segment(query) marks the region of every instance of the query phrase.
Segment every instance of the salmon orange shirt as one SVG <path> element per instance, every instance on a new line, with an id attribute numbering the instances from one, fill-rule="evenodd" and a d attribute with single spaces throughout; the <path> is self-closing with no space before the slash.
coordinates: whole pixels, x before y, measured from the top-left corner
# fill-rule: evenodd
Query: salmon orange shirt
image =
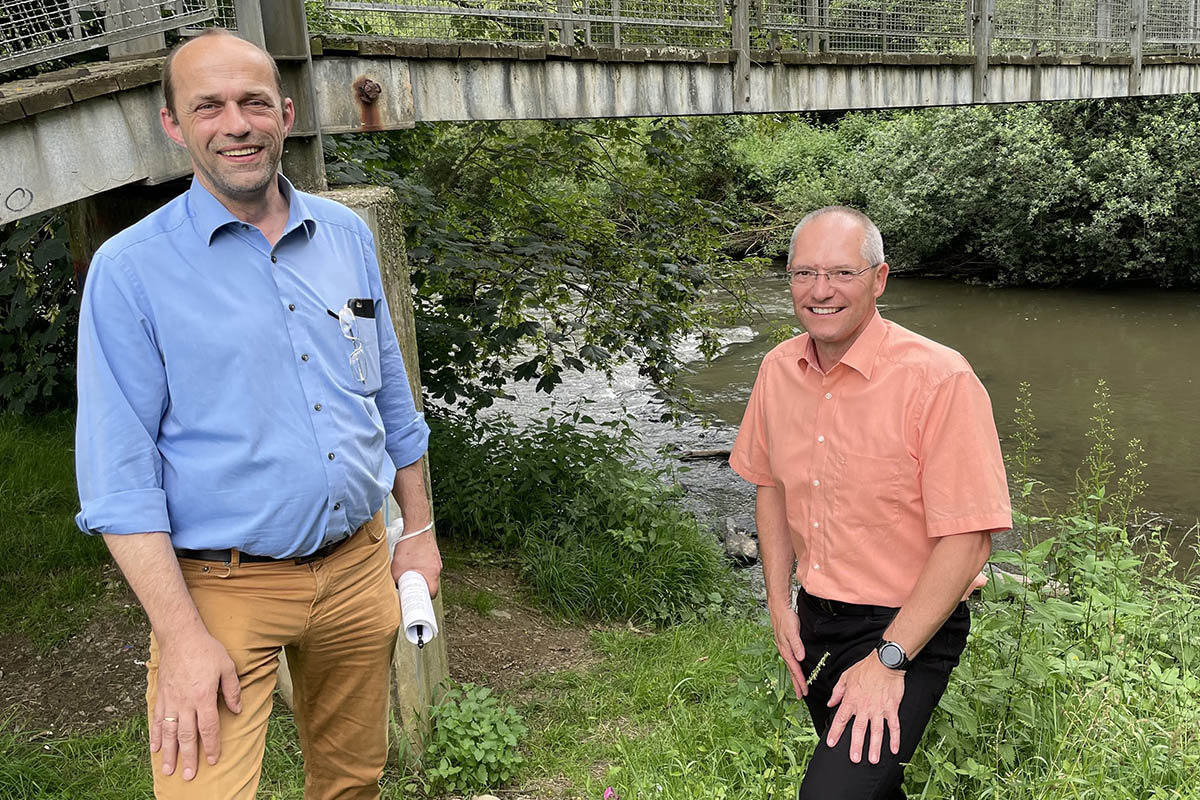
<path id="1" fill-rule="evenodd" d="M 823 374 L 807 333 L 776 346 L 763 360 L 730 460 L 731 467 L 748 482 L 783 489 L 788 527 L 797 559 L 797 579 L 812 595 L 846 602 L 897 607 L 906 601 L 938 537 L 969 532 L 1006 530 L 1012 526 L 1008 487 L 989 397 L 966 360 L 959 353 L 876 315 L 839 363 Z"/>

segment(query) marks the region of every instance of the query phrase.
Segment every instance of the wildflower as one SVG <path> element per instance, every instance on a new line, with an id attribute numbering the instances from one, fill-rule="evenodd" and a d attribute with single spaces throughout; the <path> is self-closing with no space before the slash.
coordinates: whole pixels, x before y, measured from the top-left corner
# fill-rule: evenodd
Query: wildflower
<path id="1" fill-rule="evenodd" d="M 603 800 L 619 800 L 619 797 L 615 790 L 611 787 L 607 787 L 603 794 Z"/>

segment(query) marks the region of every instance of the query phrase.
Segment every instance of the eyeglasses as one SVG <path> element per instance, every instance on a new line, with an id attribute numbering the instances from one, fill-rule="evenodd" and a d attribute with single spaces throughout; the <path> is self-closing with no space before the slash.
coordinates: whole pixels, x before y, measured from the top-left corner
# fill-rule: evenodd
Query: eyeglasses
<path id="1" fill-rule="evenodd" d="M 350 366 L 360 383 L 366 383 L 366 373 L 362 358 L 364 350 L 362 343 L 355 334 L 356 319 L 350 308 L 346 306 L 341 309 L 337 315 L 342 333 L 353 345 L 353 349 L 349 357 Z"/>
<path id="2" fill-rule="evenodd" d="M 855 278 L 863 273 L 881 266 L 881 262 L 856 270 L 846 267 L 836 268 L 827 272 L 821 272 L 809 269 L 790 270 L 786 273 L 788 282 L 792 285 L 808 285 L 814 283 L 819 276 L 824 276 L 830 283 L 841 284 L 850 284 Z"/>

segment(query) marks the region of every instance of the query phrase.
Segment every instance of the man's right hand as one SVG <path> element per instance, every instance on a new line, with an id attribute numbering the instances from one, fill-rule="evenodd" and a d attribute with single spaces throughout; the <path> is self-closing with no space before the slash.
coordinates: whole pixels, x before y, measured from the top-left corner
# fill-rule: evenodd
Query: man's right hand
<path id="1" fill-rule="evenodd" d="M 789 606 L 779 610 L 771 609 L 770 614 L 771 623 L 777 648 L 789 671 L 798 701 L 808 694 L 807 682 L 800 667 L 805 655 L 805 649 L 800 636 L 800 624 L 798 616 Z"/>
<path id="2" fill-rule="evenodd" d="M 235 714 L 241 712 L 240 687 L 234 663 L 223 646 L 204 629 L 159 639 L 159 659 L 155 707 L 150 719 L 150 749 L 153 754 L 161 751 L 163 775 L 172 775 L 180 765 L 183 779 L 187 782 L 195 777 L 198 765 L 198 744 L 203 749 L 208 765 L 216 765 L 220 755 L 219 721 L 217 699 L 218 692 L 229 710 Z"/>

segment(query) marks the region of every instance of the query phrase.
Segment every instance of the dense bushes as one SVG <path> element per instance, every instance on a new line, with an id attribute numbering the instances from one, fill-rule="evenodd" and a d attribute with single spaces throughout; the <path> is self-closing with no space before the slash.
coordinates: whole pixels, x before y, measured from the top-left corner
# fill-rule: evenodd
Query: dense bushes
<path id="1" fill-rule="evenodd" d="M 18 414 L 71 406 L 74 399 L 75 332 L 78 318 L 78 298 L 73 271 L 66 247 L 66 226 L 60 217 L 45 214 L 0 227 L 0 411 L 8 410 Z"/>
<path id="2" fill-rule="evenodd" d="M 862 208 L 880 224 L 893 266 L 999 283 L 1104 284 L 1141 278 L 1163 285 L 1200 285 L 1196 174 L 1200 171 L 1200 103 L 1192 96 L 847 115 L 830 127 L 804 117 L 746 119 L 733 137 L 731 176 L 723 191 L 729 207 L 752 235 L 741 244 L 761 247 L 772 256 L 785 252 L 789 222 L 818 205 L 839 201 Z"/>
<path id="3" fill-rule="evenodd" d="M 550 416 L 523 429 L 504 416 L 491 419 L 433 419 L 430 455 L 440 534 L 518 554 L 525 579 L 541 604 L 564 615 L 667 623 L 693 619 L 724 607 L 733 597 L 733 581 L 714 540 L 678 503 L 678 490 L 665 486 L 659 473 L 629 466 L 634 457 L 632 433 L 621 424 L 596 425 L 578 412 Z"/>

